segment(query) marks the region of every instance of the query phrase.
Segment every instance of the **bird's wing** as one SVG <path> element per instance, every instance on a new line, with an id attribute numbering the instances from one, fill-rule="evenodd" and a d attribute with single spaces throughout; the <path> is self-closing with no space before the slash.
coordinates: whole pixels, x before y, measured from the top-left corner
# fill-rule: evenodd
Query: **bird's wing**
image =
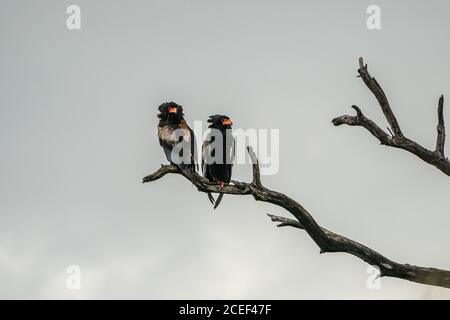
<path id="1" fill-rule="evenodd" d="M 168 161 L 172 163 L 171 154 L 173 147 L 176 143 L 174 139 L 173 130 L 168 126 L 159 126 L 158 129 L 158 137 L 160 146 L 162 147 Z"/>
<path id="2" fill-rule="evenodd" d="M 188 127 L 190 137 L 191 149 L 191 162 L 195 167 L 197 171 L 198 169 L 198 163 L 197 146 L 194 132 L 188 125 L 187 129 Z"/>
<path id="3" fill-rule="evenodd" d="M 209 134 L 208 134 L 204 141 L 202 145 L 202 172 L 204 177 L 207 177 L 207 164 L 205 161 L 205 157 L 207 157 L 211 155 L 211 149 L 212 145 L 210 139 L 211 138 Z"/>
<path id="4" fill-rule="evenodd" d="M 229 181 L 230 181 L 232 176 L 232 172 L 233 166 L 235 162 L 236 150 L 236 140 L 234 136 L 233 137 L 233 138 L 231 146 L 229 151 L 230 153 L 229 173 Z"/>

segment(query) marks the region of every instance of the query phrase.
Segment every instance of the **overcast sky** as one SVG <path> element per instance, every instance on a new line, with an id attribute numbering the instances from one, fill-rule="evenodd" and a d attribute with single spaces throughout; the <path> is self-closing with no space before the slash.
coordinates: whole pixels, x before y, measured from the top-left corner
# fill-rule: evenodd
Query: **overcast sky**
<path id="1" fill-rule="evenodd" d="M 266 186 L 289 195 L 307 208 L 322 226 L 360 242 L 399 262 L 450 269 L 450 178 L 407 152 L 383 147 L 365 130 L 354 127 L 332 127 L 331 118 L 353 111 L 348 107 L 357 103 L 366 115 L 384 127 L 388 124 L 374 98 L 357 75 L 358 57 L 363 56 L 388 96 L 405 135 L 432 149 L 436 139 L 437 101 L 441 93 L 450 98 L 450 1 L 123 1 L 12 1 L 0 0 L 0 175 L 0 298 L 204 298 L 262 298 L 271 299 L 330 298 L 450 298 L 450 291 L 392 278 L 382 278 L 380 290 L 367 289 L 367 264 L 350 255 L 341 253 L 319 255 L 318 246 L 301 230 L 275 227 L 265 213 L 289 215 L 280 208 L 245 197 L 225 196 L 219 208 L 214 212 L 205 194 L 197 192 L 183 177 L 172 175 L 151 184 L 141 184 L 142 177 L 156 170 L 166 160 L 156 138 L 157 105 L 172 100 L 184 106 L 187 121 L 206 120 L 210 114 L 223 113 L 233 118 L 236 128 L 280 129 L 280 169 L 276 175 L 262 177 Z M 81 30 L 66 29 L 66 8 L 72 3 L 81 7 Z M 381 30 L 366 29 L 366 8 L 373 3 L 381 7 Z M 71 264 L 81 267 L 81 290 L 68 290 L 66 270 Z M 233 179 L 249 181 L 252 169 L 245 165 L 236 167 Z M 450 129 L 449 103 L 444 111 Z"/>

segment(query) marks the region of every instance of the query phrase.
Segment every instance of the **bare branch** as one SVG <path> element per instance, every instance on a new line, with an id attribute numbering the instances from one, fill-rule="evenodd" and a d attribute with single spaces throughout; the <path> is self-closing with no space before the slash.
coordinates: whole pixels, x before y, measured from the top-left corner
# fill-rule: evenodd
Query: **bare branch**
<path id="1" fill-rule="evenodd" d="M 443 95 L 439 98 L 438 107 L 438 118 L 437 135 L 436 150 L 435 150 L 442 158 L 444 157 L 445 137 L 445 129 L 443 111 L 444 99 Z"/>
<path id="2" fill-rule="evenodd" d="M 253 184 L 258 185 L 256 186 L 261 186 L 260 172 L 258 159 L 257 159 L 256 155 L 253 150 L 249 145 L 247 148 L 251 159 L 253 172 Z"/>
<path id="3" fill-rule="evenodd" d="M 169 165 L 164 165 L 159 169 L 155 172 L 143 178 L 143 183 L 155 181 L 165 176 L 166 174 L 173 173 L 182 175 L 196 186 L 199 191 L 204 192 L 217 193 L 221 193 L 239 195 L 247 195 L 251 194 L 250 184 L 244 183 L 239 182 L 235 184 L 224 185 L 223 190 L 219 184 L 210 182 L 206 179 L 196 173 L 189 175 L 179 169 L 176 165 L 171 164 Z"/>
<path id="4" fill-rule="evenodd" d="M 332 123 L 336 126 L 344 125 L 355 126 L 360 126 L 366 129 L 382 143 L 380 144 L 392 147 L 405 150 L 415 155 L 421 159 L 437 168 L 449 177 L 450 175 L 450 161 L 444 156 L 445 131 L 443 113 L 443 104 L 444 100 L 443 96 L 439 99 L 438 114 L 438 125 L 437 129 L 438 133 L 435 151 L 427 149 L 416 142 L 405 137 L 401 131 L 397 121 L 391 108 L 384 92 L 379 84 L 369 73 L 367 69 L 367 65 L 364 65 L 362 57 L 360 59 L 358 72 L 366 85 L 376 97 L 385 116 L 391 128 L 387 129 L 391 132 L 391 136 L 383 130 L 371 120 L 364 116 L 361 111 L 357 106 L 352 106 L 357 112 L 356 116 L 343 115 L 332 120 Z"/>
<path id="5" fill-rule="evenodd" d="M 375 78 L 370 75 L 367 68 L 367 65 L 364 65 L 362 56 L 359 60 L 359 67 L 358 72 L 366 85 L 370 89 L 377 99 L 384 114 L 391 128 L 396 136 L 403 136 L 396 118 L 391 108 L 387 98 L 384 92 L 381 87 L 378 83 Z"/>
<path id="6" fill-rule="evenodd" d="M 277 226 L 289 226 L 305 230 L 308 234 L 319 247 L 321 253 L 332 252 L 344 252 L 355 256 L 372 265 L 378 266 L 382 276 L 394 277 L 424 284 L 450 288 L 450 271 L 443 270 L 432 268 L 420 267 L 407 264 L 402 264 L 392 261 L 375 251 L 357 242 L 327 230 L 319 225 L 305 208 L 295 201 L 284 194 L 265 188 L 261 183 L 258 161 L 255 161 L 253 167 L 253 181 L 250 183 L 236 182 L 231 185 L 225 185 L 223 191 L 218 184 L 212 183 L 195 173 L 189 176 L 185 174 L 174 165 L 170 165 L 164 166 L 152 174 L 144 178 L 144 182 L 148 182 L 157 180 L 169 173 L 181 174 L 190 181 L 202 192 L 211 192 L 238 195 L 252 195 L 255 200 L 272 203 L 285 209 L 293 215 L 295 219 L 269 215 L 272 221 L 281 223 Z M 256 157 L 250 148 L 249 151 L 251 157 Z M 361 121 L 362 113 L 359 116 Z"/>
<path id="7" fill-rule="evenodd" d="M 332 120 L 332 122 L 335 126 L 339 126 L 345 124 L 351 126 L 360 126 L 366 128 L 374 136 L 384 145 L 390 145 L 391 141 L 391 137 L 382 129 L 371 120 L 364 116 L 359 107 L 354 105 L 351 107 L 357 111 L 357 116 L 352 116 L 346 115 L 338 117 Z"/>
<path id="8" fill-rule="evenodd" d="M 157 180 L 161 178 L 167 174 L 172 173 L 180 173 L 181 175 L 181 171 L 177 166 L 171 165 L 162 165 L 160 166 L 162 167 L 152 174 L 149 175 L 143 178 L 143 183 L 150 182 Z"/>
<path id="9" fill-rule="evenodd" d="M 304 229 L 304 227 L 296 220 L 284 217 L 268 214 L 267 214 L 271 219 L 272 222 L 278 222 L 280 223 L 276 226 L 279 227 L 289 226 L 301 229 Z"/>

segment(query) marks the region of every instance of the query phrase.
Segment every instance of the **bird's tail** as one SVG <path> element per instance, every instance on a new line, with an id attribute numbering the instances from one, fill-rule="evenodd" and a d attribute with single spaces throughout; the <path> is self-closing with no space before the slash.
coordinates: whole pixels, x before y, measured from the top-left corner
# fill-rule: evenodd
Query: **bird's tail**
<path id="1" fill-rule="evenodd" d="M 214 198 L 210 192 L 207 193 L 208 197 L 208 198 L 213 205 L 215 205 L 215 199 Z"/>
<path id="2" fill-rule="evenodd" d="M 216 200 L 214 205 L 214 209 L 216 209 L 219 205 L 222 199 L 224 194 L 222 193 L 220 193 Z"/>

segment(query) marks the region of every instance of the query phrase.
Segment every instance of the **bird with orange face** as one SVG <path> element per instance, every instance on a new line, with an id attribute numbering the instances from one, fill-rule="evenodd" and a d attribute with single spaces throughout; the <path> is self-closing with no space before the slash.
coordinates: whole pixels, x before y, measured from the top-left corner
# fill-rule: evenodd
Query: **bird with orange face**
<path id="1" fill-rule="evenodd" d="M 202 166 L 203 176 L 212 182 L 218 182 L 223 190 L 224 185 L 230 183 L 232 174 L 232 170 L 235 156 L 235 140 L 232 131 L 232 121 L 228 116 L 217 114 L 209 117 L 208 122 L 211 124 L 207 127 L 211 129 L 204 141 L 202 148 Z M 223 193 L 220 193 L 216 200 L 214 198 L 211 193 L 208 193 L 208 197 L 216 210 L 223 197 Z"/>
<path id="2" fill-rule="evenodd" d="M 190 174 L 195 171 L 196 163 L 196 146 L 194 132 L 187 124 L 184 118 L 183 107 L 173 102 L 165 102 L 158 107 L 159 112 L 158 116 L 159 120 L 158 129 L 158 134 L 159 142 L 165 153 L 167 160 L 172 164 L 176 165 L 186 174 Z"/>

